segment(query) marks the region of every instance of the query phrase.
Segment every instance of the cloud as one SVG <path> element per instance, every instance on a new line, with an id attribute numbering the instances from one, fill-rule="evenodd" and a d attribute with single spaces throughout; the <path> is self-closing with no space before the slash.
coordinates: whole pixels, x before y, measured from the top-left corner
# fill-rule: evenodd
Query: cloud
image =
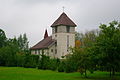
<path id="1" fill-rule="evenodd" d="M 120 9 L 119 11 L 120 4 L 120 0 L 68 0 L 70 1 L 66 0 L 0 0 L 0 28 L 4 29 L 8 37 L 12 37 L 17 36 L 20 34 L 26 33 L 29 39 L 31 47 L 33 45 L 42 39 L 43 39 L 44 31 L 47 27 L 50 36 L 51 34 L 51 29 L 50 25 L 57 19 L 62 12 L 62 7 L 65 6 L 65 11 L 66 13 L 78 26 L 76 30 L 80 32 L 84 32 L 87 30 L 95 29 L 98 28 L 99 24 L 102 23 L 107 23 L 113 20 L 119 20 L 120 22 Z"/>

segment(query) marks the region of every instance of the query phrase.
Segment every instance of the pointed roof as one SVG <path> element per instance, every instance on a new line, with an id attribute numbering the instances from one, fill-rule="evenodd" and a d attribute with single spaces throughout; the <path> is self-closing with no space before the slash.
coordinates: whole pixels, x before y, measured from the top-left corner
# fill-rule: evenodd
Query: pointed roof
<path id="1" fill-rule="evenodd" d="M 52 36 L 48 36 L 50 37 L 45 38 L 32 47 L 29 49 L 34 50 L 43 49 L 47 49 L 47 48 L 52 45 L 57 41 L 53 39 L 52 40 Z"/>
<path id="2" fill-rule="evenodd" d="M 48 34 L 47 29 L 45 30 L 44 39 L 48 37 Z"/>
<path id="3" fill-rule="evenodd" d="M 76 27 L 76 24 L 63 12 L 60 16 L 51 26 L 52 27 L 59 26 L 60 25 L 71 26 Z"/>

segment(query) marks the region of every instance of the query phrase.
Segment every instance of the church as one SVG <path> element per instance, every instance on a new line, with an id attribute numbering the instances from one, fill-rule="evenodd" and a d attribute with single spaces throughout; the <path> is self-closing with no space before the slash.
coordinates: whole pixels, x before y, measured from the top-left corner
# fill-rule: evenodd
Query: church
<path id="1" fill-rule="evenodd" d="M 52 35 L 50 36 L 49 37 L 46 29 L 44 36 L 44 39 L 37 43 L 37 44 L 30 48 L 31 52 L 31 54 L 34 54 L 39 55 L 43 54 L 47 56 L 50 56 L 50 58 L 57 58 L 61 59 L 66 57 L 69 53 L 70 55 L 70 47 L 75 47 L 75 30 L 76 24 L 66 15 L 67 14 L 63 12 L 55 22 L 50 26 L 52 29 Z"/>

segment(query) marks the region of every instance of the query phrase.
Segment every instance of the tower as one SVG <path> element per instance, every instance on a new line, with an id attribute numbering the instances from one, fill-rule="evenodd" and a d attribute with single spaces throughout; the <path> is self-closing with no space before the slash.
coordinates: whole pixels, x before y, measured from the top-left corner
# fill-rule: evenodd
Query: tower
<path id="1" fill-rule="evenodd" d="M 52 29 L 52 39 L 56 40 L 56 46 L 55 46 L 56 48 L 55 53 L 56 51 L 56 55 L 58 58 L 62 58 L 66 56 L 70 51 L 69 47 L 74 47 L 75 45 L 75 30 L 76 24 L 63 12 L 57 20 L 51 25 Z"/>

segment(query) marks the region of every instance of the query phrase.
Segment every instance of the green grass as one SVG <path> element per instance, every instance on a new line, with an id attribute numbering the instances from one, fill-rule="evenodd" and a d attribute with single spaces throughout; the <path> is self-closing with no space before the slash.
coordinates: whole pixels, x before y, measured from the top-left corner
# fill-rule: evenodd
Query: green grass
<path id="1" fill-rule="evenodd" d="M 111 80 L 111 78 L 109 78 L 109 73 L 107 72 L 103 72 L 97 71 L 92 74 L 88 73 L 88 78 L 84 78 L 84 76 L 81 76 L 80 73 L 76 72 L 77 73 L 62 73 L 54 71 L 46 70 L 40 70 L 32 68 L 28 68 L 16 67 L 0 67 L 0 80 Z M 120 80 L 120 76 L 118 73 L 117 76 L 116 75 L 114 80 Z"/>

